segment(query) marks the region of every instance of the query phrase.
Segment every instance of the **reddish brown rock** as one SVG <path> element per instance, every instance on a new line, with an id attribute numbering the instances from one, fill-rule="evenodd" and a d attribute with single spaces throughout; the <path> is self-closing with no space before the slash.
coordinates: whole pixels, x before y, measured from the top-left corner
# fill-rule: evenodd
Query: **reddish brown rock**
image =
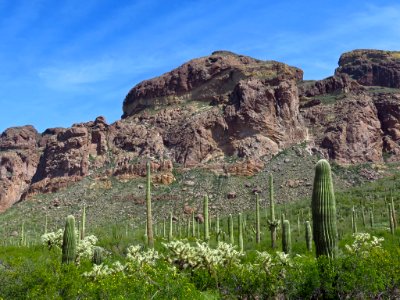
<path id="1" fill-rule="evenodd" d="M 339 60 L 339 68 L 336 69 L 335 73 L 336 75 L 347 74 L 352 78 L 358 81 L 360 84 L 368 86 L 383 86 L 393 88 L 400 88 L 400 51 L 369 50 L 355 50 L 342 54 Z"/>
<path id="2" fill-rule="evenodd" d="M 22 194 L 28 189 L 32 179 L 36 172 L 40 157 L 37 146 L 40 140 L 40 137 L 35 129 L 31 126 L 25 126 L 21 127 L 8 128 L 0 137 L 0 213 L 19 200 Z"/>
<path id="3" fill-rule="evenodd" d="M 334 93 L 344 93 L 346 94 L 351 92 L 356 93 L 366 90 L 358 82 L 352 79 L 346 74 L 339 74 L 336 76 L 332 76 L 322 80 L 308 82 L 304 82 L 299 85 L 299 92 L 300 96 L 309 97 L 314 97 L 320 95 L 324 95 Z"/>
<path id="4" fill-rule="evenodd" d="M 338 162 L 344 164 L 372 161 L 378 162 L 382 160 L 382 132 L 377 110 L 371 98 L 367 95 L 350 96 L 331 105 L 313 107 L 303 112 L 305 118 L 313 128 L 312 137 L 317 145 L 326 151 L 326 155 Z"/>
<path id="5" fill-rule="evenodd" d="M 207 103 L 222 103 L 227 102 L 233 87 L 241 80 L 250 77 L 264 77 L 275 78 L 279 76 L 289 79 L 302 80 L 303 73 L 300 69 L 294 68 L 281 63 L 270 61 L 263 61 L 242 55 L 238 55 L 228 51 L 216 51 L 210 56 L 194 59 L 171 71 L 159 77 L 141 82 L 130 91 L 124 100 L 123 109 L 124 113 L 123 118 L 130 116 L 142 110 L 147 107 L 158 107 L 162 105 L 166 105 L 184 102 L 188 100 L 204 101 Z"/>

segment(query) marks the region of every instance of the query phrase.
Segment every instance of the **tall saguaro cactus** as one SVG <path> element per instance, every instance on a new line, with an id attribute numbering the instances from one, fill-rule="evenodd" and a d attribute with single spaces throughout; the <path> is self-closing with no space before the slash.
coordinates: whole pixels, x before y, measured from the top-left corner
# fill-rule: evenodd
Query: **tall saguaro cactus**
<path id="1" fill-rule="evenodd" d="M 216 236 L 216 242 L 218 243 L 220 240 L 220 225 L 219 216 L 217 213 L 216 220 L 216 226 L 215 230 Z"/>
<path id="2" fill-rule="evenodd" d="M 325 255 L 331 258 L 335 257 L 337 252 L 338 236 L 336 224 L 336 206 L 331 173 L 331 169 L 328 160 L 322 159 L 316 164 L 312 200 L 313 235 L 316 248 L 316 255 L 318 256 Z"/>
<path id="3" fill-rule="evenodd" d="M 305 224 L 305 236 L 307 249 L 310 253 L 312 250 L 312 231 L 311 226 L 309 221 L 306 221 Z"/>
<path id="4" fill-rule="evenodd" d="M 169 227 L 168 240 L 169 242 L 172 241 L 173 235 L 173 217 L 172 212 L 170 212 L 169 221 Z"/>
<path id="5" fill-rule="evenodd" d="M 240 252 L 243 252 L 243 228 L 242 215 L 240 212 L 238 215 L 238 238 L 239 248 Z"/>
<path id="6" fill-rule="evenodd" d="M 154 246 L 153 226 L 152 217 L 151 196 L 151 185 L 150 162 L 148 161 L 146 165 L 146 180 L 146 207 L 147 227 L 147 243 L 150 248 L 153 248 Z"/>
<path id="7" fill-rule="evenodd" d="M 193 211 L 191 215 L 192 221 L 192 237 L 195 237 L 196 235 L 196 226 L 194 213 Z"/>
<path id="8" fill-rule="evenodd" d="M 276 220 L 275 217 L 274 201 L 274 197 L 273 192 L 274 194 L 273 187 L 273 178 L 272 174 L 270 174 L 269 179 L 269 188 L 270 208 L 270 220 L 268 220 L 269 229 L 271 232 L 271 244 L 272 248 L 276 248 L 277 226 L 278 227 L 279 225 L 279 220 Z"/>
<path id="9" fill-rule="evenodd" d="M 259 244 L 260 242 L 260 203 L 259 196 L 260 195 L 256 194 L 256 243 Z"/>
<path id="10" fill-rule="evenodd" d="M 86 207 L 85 203 L 83 207 L 82 218 L 82 222 L 81 229 L 80 238 L 83 239 L 85 238 L 86 230 Z"/>
<path id="11" fill-rule="evenodd" d="M 393 197 L 391 197 L 391 209 L 393 221 L 394 230 L 395 229 L 397 228 L 397 219 L 396 212 L 395 208 L 394 201 Z"/>
<path id="12" fill-rule="evenodd" d="M 354 207 L 353 205 L 352 212 L 352 228 L 353 234 L 357 233 L 358 229 L 357 231 L 357 223 L 356 212 Z"/>
<path id="13" fill-rule="evenodd" d="M 287 254 L 290 253 L 291 249 L 291 237 L 290 224 L 288 220 L 284 220 L 282 224 L 282 248 L 283 252 Z"/>
<path id="14" fill-rule="evenodd" d="M 230 213 L 228 220 L 228 227 L 230 242 L 233 246 L 234 243 L 234 239 L 233 226 L 233 219 L 231 214 Z"/>
<path id="15" fill-rule="evenodd" d="M 210 238 L 209 233 L 209 222 L 208 205 L 208 197 L 206 196 L 204 196 L 203 208 L 204 218 L 204 241 L 208 243 L 208 242 Z"/>
<path id="16" fill-rule="evenodd" d="M 73 263 L 75 262 L 76 254 L 76 245 L 77 245 L 75 229 L 75 220 L 74 216 L 70 215 L 66 218 L 66 221 L 65 228 L 63 236 L 62 253 L 62 263 L 69 264 L 69 263 Z"/>

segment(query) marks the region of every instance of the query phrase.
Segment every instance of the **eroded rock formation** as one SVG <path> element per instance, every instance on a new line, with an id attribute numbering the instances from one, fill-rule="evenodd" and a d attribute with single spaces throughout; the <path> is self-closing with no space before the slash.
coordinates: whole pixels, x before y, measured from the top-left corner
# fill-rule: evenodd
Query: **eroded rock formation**
<path id="1" fill-rule="evenodd" d="M 251 175 L 263 169 L 264 161 L 293 144 L 307 141 L 326 156 L 342 164 L 382 161 L 385 152 L 393 160 L 400 159 L 400 109 L 399 52 L 368 50 L 357 50 L 342 55 L 334 76 L 318 81 L 302 81 L 302 70 L 274 61 L 263 61 L 225 51 L 218 51 L 209 56 L 195 59 L 159 77 L 139 83 L 127 95 L 123 104 L 123 119 L 109 125 L 102 116 L 91 122 L 75 124 L 70 128 L 51 128 L 40 134 L 31 126 L 9 128 L 0 137 L 0 211 L 4 210 L 20 199 L 36 193 L 55 191 L 90 175 L 100 178 L 115 176 L 126 178 L 145 175 L 145 161 L 151 159 L 152 165 L 153 181 L 167 185 L 174 181 L 173 168 L 175 163 L 185 167 L 201 166 L 215 171 L 243 175 Z M 226 162 L 226 157 L 235 157 L 231 162 Z"/>

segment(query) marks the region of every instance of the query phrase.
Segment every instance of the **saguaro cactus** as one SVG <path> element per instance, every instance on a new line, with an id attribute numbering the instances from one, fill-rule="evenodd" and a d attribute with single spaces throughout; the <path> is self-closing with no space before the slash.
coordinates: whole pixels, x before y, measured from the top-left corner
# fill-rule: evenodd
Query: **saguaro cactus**
<path id="1" fill-rule="evenodd" d="M 283 252 L 287 254 L 290 253 L 291 249 L 291 237 L 290 224 L 288 220 L 284 220 L 282 226 L 282 248 Z"/>
<path id="2" fill-rule="evenodd" d="M 305 224 L 305 235 L 307 250 L 311 252 L 312 250 L 312 231 L 311 226 L 309 221 L 306 221 Z"/>
<path id="3" fill-rule="evenodd" d="M 259 196 L 260 195 L 256 194 L 256 243 L 259 244 L 260 242 L 260 203 Z"/>
<path id="4" fill-rule="evenodd" d="M 148 161 L 146 165 L 147 174 L 146 175 L 146 207 L 147 227 L 147 243 L 150 248 L 153 248 L 154 246 L 153 226 L 152 217 L 151 196 L 151 176 L 150 171 L 151 173 L 150 166 L 150 162 Z"/>
<path id="5" fill-rule="evenodd" d="M 86 207 L 85 203 L 83 207 L 82 218 L 82 223 L 81 227 L 80 238 L 83 239 L 85 238 L 86 230 Z"/>
<path id="6" fill-rule="evenodd" d="M 240 252 L 243 252 L 243 228 L 242 215 L 240 212 L 238 215 L 238 238 L 239 248 Z"/>
<path id="7" fill-rule="evenodd" d="M 325 255 L 331 258 L 335 257 L 337 252 L 338 234 L 336 224 L 336 206 L 330 166 L 327 160 L 321 159 L 316 165 L 312 199 L 313 236 L 316 248 L 316 255 L 318 256 Z"/>
<path id="8" fill-rule="evenodd" d="M 220 240 L 220 225 L 219 216 L 217 213 L 216 220 L 216 231 L 215 229 L 216 235 L 216 242 L 218 243 Z"/>
<path id="9" fill-rule="evenodd" d="M 206 196 L 204 196 L 203 206 L 204 222 L 204 241 L 208 243 L 209 239 L 210 239 L 209 232 L 209 222 L 208 205 L 208 197 Z"/>
<path id="10" fill-rule="evenodd" d="M 373 228 L 374 226 L 374 217 L 372 207 L 369 212 L 370 220 L 370 227 Z"/>
<path id="11" fill-rule="evenodd" d="M 395 207 L 394 202 L 393 196 L 391 199 L 391 209 L 393 221 L 394 230 L 395 229 L 397 228 L 397 219 Z"/>
<path id="12" fill-rule="evenodd" d="M 192 212 L 192 237 L 195 237 L 196 235 L 196 224 L 195 219 L 194 212 Z"/>
<path id="13" fill-rule="evenodd" d="M 228 220 L 228 227 L 230 242 L 233 246 L 234 243 L 234 239 L 233 224 L 233 219 L 231 214 L 230 213 Z"/>
<path id="14" fill-rule="evenodd" d="M 277 228 L 279 225 L 279 220 L 275 219 L 274 201 L 273 190 L 273 178 L 272 174 L 270 174 L 269 179 L 269 188 L 270 208 L 270 220 L 268 220 L 269 229 L 271 233 L 271 244 L 272 248 L 276 248 L 276 242 Z"/>
<path id="15" fill-rule="evenodd" d="M 169 221 L 169 226 L 168 241 L 172 241 L 173 235 L 173 217 L 172 212 L 170 212 Z"/>
<path id="16" fill-rule="evenodd" d="M 73 263 L 75 262 L 76 254 L 76 247 L 77 243 L 76 241 L 75 224 L 75 220 L 74 216 L 70 215 L 66 218 L 66 221 L 65 228 L 63 236 L 62 253 L 62 263 L 67 263 L 65 264 Z"/>
<path id="17" fill-rule="evenodd" d="M 104 258 L 103 253 L 103 249 L 100 247 L 97 246 L 93 248 L 93 252 L 92 261 L 93 264 L 100 265 L 103 261 Z"/>
<path id="18" fill-rule="evenodd" d="M 353 205 L 352 212 L 352 227 L 353 235 L 355 232 L 356 234 L 358 230 L 357 229 L 357 223 L 356 212 L 354 207 Z"/>
<path id="19" fill-rule="evenodd" d="M 392 208 L 391 204 L 389 204 L 387 205 L 388 209 L 388 214 L 390 230 L 391 234 L 394 235 L 395 228 L 394 227 L 393 215 Z"/>

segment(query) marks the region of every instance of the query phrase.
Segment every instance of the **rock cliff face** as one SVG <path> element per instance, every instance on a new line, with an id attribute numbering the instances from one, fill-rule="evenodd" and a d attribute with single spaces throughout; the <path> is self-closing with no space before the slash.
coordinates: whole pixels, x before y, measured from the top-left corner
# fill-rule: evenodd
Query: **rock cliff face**
<path id="1" fill-rule="evenodd" d="M 347 74 L 361 84 L 368 86 L 383 86 L 393 88 L 400 88 L 400 51 L 365 50 L 355 50 L 353 51 L 342 54 L 339 60 L 339 68 L 335 70 L 336 75 L 343 74 Z"/>
<path id="2" fill-rule="evenodd" d="M 108 125 L 103 117 L 90 122 L 75 124 L 70 128 L 51 128 L 40 134 L 31 126 L 20 127 L 7 129 L 0 137 L 0 211 L 4 210 L 17 201 L 36 193 L 55 191 L 89 175 L 100 177 L 108 176 L 131 177 L 145 175 L 145 160 L 150 159 L 154 181 L 167 185 L 174 181 L 173 162 L 185 167 L 205 166 L 209 169 L 223 170 L 232 174 L 249 175 L 262 170 L 264 162 L 280 151 L 296 143 L 307 142 L 324 155 L 342 164 L 382 161 L 384 153 L 391 160 L 398 160 L 400 156 L 400 115 L 399 52 L 368 50 L 357 50 L 342 55 L 334 76 L 318 81 L 302 81 L 302 70 L 277 62 L 259 60 L 225 51 L 218 51 L 209 56 L 192 60 L 164 75 L 138 84 L 129 92 L 124 101 L 122 120 Z M 232 163 L 226 162 L 227 157 L 234 158 Z"/>

